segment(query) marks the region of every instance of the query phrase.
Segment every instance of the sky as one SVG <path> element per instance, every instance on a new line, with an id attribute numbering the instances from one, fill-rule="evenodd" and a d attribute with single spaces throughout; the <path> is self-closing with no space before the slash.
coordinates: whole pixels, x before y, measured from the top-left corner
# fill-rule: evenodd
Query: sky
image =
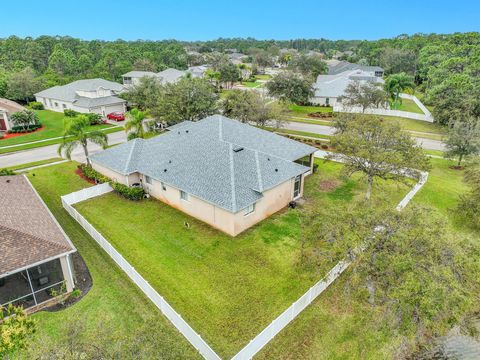
<path id="1" fill-rule="evenodd" d="M 480 31 L 480 1 L 476 0 L 415 0 L 390 1 L 370 0 L 316 0 L 237 0 L 233 1 L 207 0 L 191 1 L 173 0 L 115 0 L 46 0 L 42 1 L 20 0 L 0 0 L 0 38 L 12 35 L 36 37 L 42 35 L 66 35 L 87 40 L 94 39 L 113 40 L 117 39 L 132 40 L 140 39 L 149 40 L 173 39 L 190 41 L 215 39 L 221 37 L 253 37 L 259 39 L 276 39 L 281 40 L 298 38 L 357 39 L 370 40 L 393 37 L 401 34 L 428 33 L 444 33 Z"/>

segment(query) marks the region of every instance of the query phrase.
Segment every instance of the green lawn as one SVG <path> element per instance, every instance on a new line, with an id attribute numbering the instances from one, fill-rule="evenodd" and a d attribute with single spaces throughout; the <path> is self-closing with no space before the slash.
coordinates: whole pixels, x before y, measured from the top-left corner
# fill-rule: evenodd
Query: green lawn
<path id="1" fill-rule="evenodd" d="M 0 148 L 4 146 L 19 144 L 62 136 L 65 128 L 72 119 L 68 117 L 65 117 L 63 113 L 55 112 L 47 110 L 37 110 L 36 113 L 38 114 L 41 124 L 45 126 L 43 130 L 32 133 L 19 136 L 8 139 L 0 140 Z M 112 127 L 112 125 L 105 124 L 99 125 L 91 126 L 91 130 L 98 130 Z"/>
<path id="2" fill-rule="evenodd" d="M 273 131 L 279 133 L 297 135 L 304 136 L 321 139 L 329 139 L 332 137 L 328 135 L 317 134 L 319 133 L 313 133 L 301 131 L 287 129 L 279 128 L 280 129 L 274 128 L 268 128 L 267 126 L 266 130 Z"/>
<path id="3" fill-rule="evenodd" d="M 305 106 L 297 105 L 293 104 L 288 106 L 288 110 L 290 110 L 293 114 L 298 115 L 307 115 L 311 113 L 320 112 L 331 112 L 333 111 L 332 107 L 312 106 Z"/>
<path id="4" fill-rule="evenodd" d="M 401 99 L 402 101 L 402 103 L 397 105 L 395 108 L 395 110 L 397 110 L 415 113 L 421 114 L 425 114 L 423 112 L 417 105 L 413 100 L 407 99 Z M 394 109 L 393 106 L 392 109 Z"/>
<path id="5" fill-rule="evenodd" d="M 311 286 L 324 275 L 337 259 L 326 259 L 314 269 L 300 265 L 299 214 L 303 209 L 286 209 L 272 216 L 239 236 L 232 238 L 154 199 L 134 203 L 112 193 L 76 205 L 76 207 L 171 304 L 202 336 L 223 358 L 232 356 Z M 340 177 L 341 164 L 319 162 L 319 173 L 307 179 L 305 195 L 308 206 L 318 206 L 328 210 L 326 217 L 335 210 L 339 203 L 354 201 L 363 197 L 365 187 L 363 182 Z M 374 201 L 380 201 L 387 193 L 393 206 L 405 195 L 407 187 L 389 183 L 379 183 Z M 338 188 L 329 192 L 320 192 L 319 181 L 335 178 L 339 183 Z M 188 229 L 183 225 L 186 220 L 192 226 Z"/>
<path id="6" fill-rule="evenodd" d="M 257 80 L 269 80 L 273 77 L 271 75 L 265 74 L 259 74 L 255 75 L 255 77 Z"/>
<path id="7" fill-rule="evenodd" d="M 26 163 L 10 167 L 7 168 L 10 170 L 17 171 L 28 168 L 36 166 L 44 165 L 60 161 L 64 160 L 63 159 L 59 157 L 55 157 L 57 158 L 53 158 Z"/>
<path id="8" fill-rule="evenodd" d="M 247 81 L 243 81 L 245 82 L 240 83 L 246 87 L 250 88 L 254 88 L 262 86 L 263 83 L 257 82 L 258 81 L 253 82 Z"/>
<path id="9" fill-rule="evenodd" d="M 93 279 L 93 287 L 90 291 L 81 301 L 67 309 L 56 312 L 40 312 L 32 316 L 38 321 L 38 329 L 30 346 L 34 349 L 44 343 L 46 340 L 59 343 L 65 340 L 64 335 L 64 328 L 68 322 L 74 322 L 84 318 L 87 328 L 78 335 L 77 341 L 84 341 L 88 343 L 98 337 L 98 330 L 108 327 L 113 333 L 114 340 L 107 343 L 113 349 L 127 337 L 137 328 L 146 321 L 154 321 L 156 326 L 149 329 L 151 336 L 149 341 L 153 342 L 151 358 L 174 359 L 197 359 L 201 358 L 193 348 L 160 313 L 156 307 L 138 290 L 110 258 L 80 226 L 68 214 L 61 205 L 60 196 L 89 186 L 91 186 L 74 173 L 77 163 L 70 162 L 34 170 L 35 176 L 29 174 L 30 180 L 43 199 L 85 260 Z M 26 358 L 25 354 L 19 354 L 18 358 Z"/>
<path id="10" fill-rule="evenodd" d="M 255 358 L 263 360 L 272 359 L 309 359 L 314 360 L 347 359 L 393 359 L 401 340 L 397 334 L 391 332 L 377 320 L 381 315 L 382 307 L 376 308 L 354 301 L 346 294 L 345 280 L 350 276 L 348 271 L 338 280 L 294 321 L 282 332 L 275 337 Z M 463 222 L 456 220 L 451 211 L 457 204 L 459 195 L 464 193 L 467 189 L 463 181 L 463 171 L 454 170 L 449 167 L 455 162 L 442 159 L 431 159 L 433 168 L 430 172 L 428 182 L 413 199 L 412 203 L 434 207 L 444 214 L 448 216 L 452 231 L 461 232 L 472 234 L 465 226 Z M 480 241 L 480 237 L 477 233 L 473 235 Z"/>

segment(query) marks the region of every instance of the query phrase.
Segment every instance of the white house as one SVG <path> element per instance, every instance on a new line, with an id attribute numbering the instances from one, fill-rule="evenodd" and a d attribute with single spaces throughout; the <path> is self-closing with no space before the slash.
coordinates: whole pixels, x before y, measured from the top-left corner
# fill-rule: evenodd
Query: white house
<path id="1" fill-rule="evenodd" d="M 348 70 L 338 74 L 332 75 L 319 75 L 314 86 L 314 97 L 310 99 L 310 102 L 317 105 L 331 106 L 335 106 L 338 100 L 338 98 L 344 95 L 345 90 L 352 81 L 369 82 L 383 85 L 384 81 L 381 77 L 376 76 L 370 72 L 368 72 L 361 70 Z"/>
<path id="2" fill-rule="evenodd" d="M 105 116 L 112 112 L 125 112 L 126 108 L 126 101 L 116 96 L 125 89 L 121 84 L 103 79 L 97 78 L 95 79 L 78 80 L 63 86 L 56 86 L 46 89 L 35 94 L 36 101 L 43 103 L 45 109 L 62 112 L 66 109 L 70 109 L 82 113 L 96 113 Z"/>
<path id="3" fill-rule="evenodd" d="M 195 66 L 189 67 L 186 71 L 169 68 L 163 71 L 157 73 L 149 71 L 140 71 L 134 70 L 122 75 L 123 81 L 123 85 L 126 87 L 133 86 L 138 84 L 141 78 L 146 77 L 152 77 L 158 79 L 161 84 L 175 83 L 179 80 L 184 76 L 190 73 L 193 78 L 198 78 L 203 77 L 205 71 L 209 68 L 208 65 L 201 65 L 199 66 Z"/>

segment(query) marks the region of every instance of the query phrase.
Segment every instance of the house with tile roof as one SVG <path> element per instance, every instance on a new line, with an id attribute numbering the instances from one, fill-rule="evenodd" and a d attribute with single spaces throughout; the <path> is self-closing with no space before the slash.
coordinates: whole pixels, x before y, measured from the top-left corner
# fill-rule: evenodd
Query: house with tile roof
<path id="1" fill-rule="evenodd" d="M 76 250 L 74 246 L 28 180 L 26 176 L 20 175 L 0 177 L 0 286 L 0 305 L 12 304 L 26 308 L 37 308 L 52 300 L 52 289 L 58 291 L 63 288 L 67 292 L 71 292 L 74 287 L 74 272 L 71 256 Z"/>
<path id="2" fill-rule="evenodd" d="M 43 103 L 45 109 L 62 112 L 66 109 L 70 109 L 82 113 L 96 113 L 105 116 L 112 112 L 125 112 L 126 108 L 126 101 L 117 96 L 125 89 L 121 84 L 99 78 L 95 79 L 88 79 L 80 80 L 61 86 L 56 86 L 46 89 L 35 94 L 36 101 Z"/>
<path id="3" fill-rule="evenodd" d="M 312 172 L 315 148 L 217 114 L 196 122 L 184 122 L 170 127 L 167 133 L 147 140 L 136 139 L 90 156 L 93 168 L 113 180 L 127 185 L 140 184 L 148 194 L 232 236 L 236 235 L 285 207 L 292 201 L 300 198 L 303 194 L 304 178 Z"/>
<path id="4" fill-rule="evenodd" d="M 0 131 L 7 131 L 11 129 L 14 125 L 11 119 L 11 114 L 21 111 L 25 110 L 25 108 L 19 104 L 11 100 L 0 98 Z"/>

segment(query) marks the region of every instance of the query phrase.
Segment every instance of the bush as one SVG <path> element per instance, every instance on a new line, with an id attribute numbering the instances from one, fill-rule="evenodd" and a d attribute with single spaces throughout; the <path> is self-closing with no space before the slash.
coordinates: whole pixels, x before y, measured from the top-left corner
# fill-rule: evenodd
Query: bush
<path id="1" fill-rule="evenodd" d="M 6 176 L 15 175 L 14 171 L 10 170 L 11 169 L 3 168 L 5 169 L 0 169 L 0 176 Z"/>
<path id="2" fill-rule="evenodd" d="M 35 110 L 44 110 L 44 104 L 40 102 L 34 101 L 32 103 L 31 101 L 28 105 L 29 108 Z"/>
<path id="3" fill-rule="evenodd" d="M 145 193 L 142 187 L 129 187 L 123 184 L 111 181 L 110 184 L 112 187 L 117 193 L 130 200 L 138 201 L 144 198 Z"/>
<path id="4" fill-rule="evenodd" d="M 102 174 L 95 170 L 91 167 L 85 164 L 82 164 L 77 167 L 82 171 L 82 172 L 85 177 L 90 180 L 94 180 L 97 183 L 103 183 L 108 182 L 111 180 L 110 179 Z"/>
<path id="5" fill-rule="evenodd" d="M 41 128 L 41 124 L 30 124 L 32 125 L 28 125 L 25 129 L 23 126 L 14 126 L 7 132 L 10 133 L 27 133 L 32 132 L 38 129 L 39 128 Z"/>
<path id="6" fill-rule="evenodd" d="M 88 113 L 87 116 L 90 122 L 90 125 L 95 125 L 102 124 L 103 122 L 100 115 L 95 113 Z"/>
<path id="7" fill-rule="evenodd" d="M 76 117 L 79 113 L 76 111 L 69 109 L 64 109 L 64 115 L 68 117 Z"/>

